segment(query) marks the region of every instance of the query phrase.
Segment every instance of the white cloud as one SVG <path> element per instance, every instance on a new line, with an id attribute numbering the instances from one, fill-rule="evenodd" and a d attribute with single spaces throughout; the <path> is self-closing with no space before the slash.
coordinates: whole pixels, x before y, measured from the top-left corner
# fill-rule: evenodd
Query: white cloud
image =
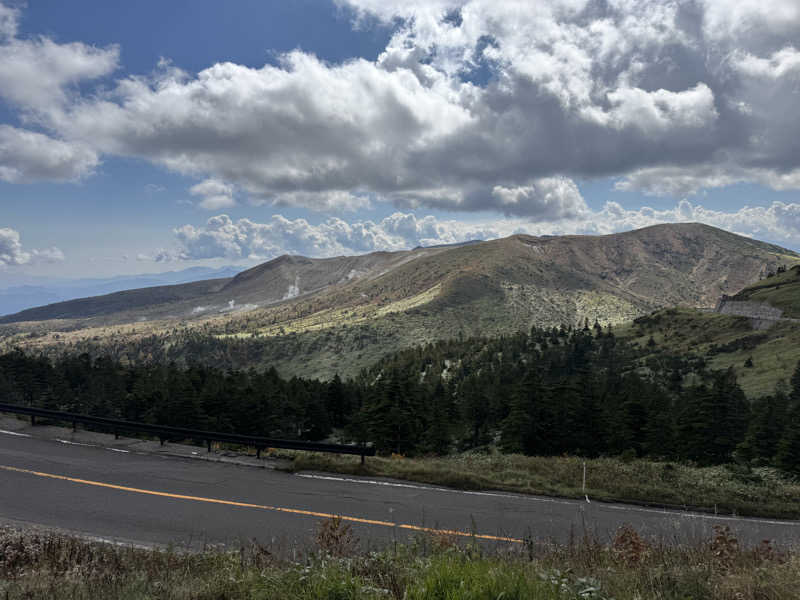
<path id="1" fill-rule="evenodd" d="M 61 250 L 55 247 L 38 250 L 36 249 L 28 251 L 24 250 L 21 242 L 19 233 L 15 230 L 10 228 L 0 228 L 0 267 L 18 266 L 38 262 L 59 262 L 64 260 L 64 256 Z"/>
<path id="2" fill-rule="evenodd" d="M 22 39 L 16 35 L 17 14 L 4 7 L 0 18 L 0 94 L 51 139 L 95 153 L 139 157 L 204 181 L 192 188 L 202 208 L 222 211 L 239 199 L 276 206 L 295 206 L 330 212 L 361 209 L 375 202 L 458 211 L 498 210 L 508 215 L 548 219 L 566 218 L 583 209 L 576 193 L 540 192 L 541 182 L 610 176 L 623 177 L 622 189 L 656 172 L 670 170 L 683 185 L 651 184 L 650 192 L 671 194 L 734 181 L 753 181 L 780 189 L 797 188 L 799 122 L 797 110 L 800 9 L 796 0 L 546 0 L 533 5 L 527 0 L 338 0 L 364 28 L 378 19 L 394 29 L 388 45 L 374 62 L 359 58 L 332 65 L 302 51 L 293 51 L 258 69 L 225 61 L 191 74 L 162 61 L 149 76 L 128 76 L 83 97 L 75 84 L 109 76 L 118 65 L 119 49 L 57 43 L 45 37 Z M 714 177 L 696 176 L 703 169 Z"/>
<path id="3" fill-rule="evenodd" d="M 713 93 L 707 85 L 701 83 L 693 88 L 676 93 L 662 89 L 651 92 L 647 92 L 639 88 L 622 88 L 609 92 L 607 96 L 612 108 L 608 114 L 609 122 L 620 128 L 632 126 L 651 134 L 658 134 L 677 127 L 702 129 L 711 125 L 718 115 L 714 105 Z"/>
<path id="4" fill-rule="evenodd" d="M 49 248 L 32 250 L 32 260 L 35 262 L 56 263 L 65 261 L 65 257 L 62 251 L 56 247 Z"/>
<path id="5" fill-rule="evenodd" d="M 175 234 L 181 246 L 180 250 L 174 253 L 175 258 L 197 260 L 223 257 L 229 259 L 268 259 L 286 253 L 325 257 L 349 254 L 356 254 L 378 250 L 398 250 L 414 246 L 456 242 L 487 236 L 482 227 L 472 227 L 452 221 L 441 222 L 432 217 L 417 219 L 413 214 L 395 213 L 378 222 L 364 221 L 347 222 L 337 218 L 331 218 L 318 225 L 313 225 L 304 219 L 291 220 L 275 214 L 268 223 L 258 223 L 248 219 L 232 220 L 226 215 L 211 217 L 203 228 L 188 225 L 175 229 Z"/>
<path id="6" fill-rule="evenodd" d="M 17 33 L 19 10 L 0 4 L 0 100 L 4 100 L 21 111 L 22 120 L 42 124 L 55 111 L 61 111 L 78 97 L 76 84 L 108 75 L 116 69 L 119 53 L 116 47 L 100 49 L 81 43 L 59 44 L 46 37 L 18 38 Z M 27 183 L 40 180 L 63 181 L 77 180 L 90 174 L 99 162 L 98 154 L 91 144 L 67 140 L 44 133 L 0 123 L 0 180 L 13 183 Z"/>
<path id="7" fill-rule="evenodd" d="M 110 74 L 118 67 L 119 49 L 115 46 L 104 48 L 98 48 L 78 42 L 59 44 L 46 37 L 38 37 L 30 39 L 19 39 L 14 36 L 14 28 L 5 25 L 0 11 L 0 28 L 5 28 L 7 39 L 0 38 L 0 96 L 27 111 L 46 112 L 56 110 L 70 100 L 70 95 L 78 93 L 70 88 L 81 82 L 96 79 Z"/>
<path id="8" fill-rule="evenodd" d="M 735 40 L 740 43 L 758 36 L 771 35 L 792 35 L 800 25 L 800 5 L 794 0 L 702 0 L 704 11 L 703 24 L 707 37 L 719 41 Z"/>
<path id="9" fill-rule="evenodd" d="M 626 191 L 641 191 L 648 195 L 684 197 L 694 195 L 703 190 L 724 187 L 745 182 L 755 182 L 776 190 L 800 189 L 800 168 L 784 172 L 761 168 L 742 168 L 735 165 L 726 165 L 713 165 L 659 167 L 634 171 L 615 183 L 615 189 Z"/>
<path id="10" fill-rule="evenodd" d="M 500 207 L 507 214 L 525 215 L 538 220 L 551 221 L 569 218 L 575 218 L 588 211 L 587 207 L 575 183 L 570 179 L 562 177 L 543 178 L 528 185 L 509 188 L 501 186 L 495 186 L 492 191 L 492 195 L 499 200 Z"/>
<path id="11" fill-rule="evenodd" d="M 98 155 L 88 146 L 78 143 L 69 143 L 35 132 L 0 124 L 0 180 L 12 183 L 25 183 L 44 180 L 55 181 L 73 181 L 91 174 L 99 163 Z"/>
<path id="12" fill-rule="evenodd" d="M 14 266 L 24 264 L 30 261 L 31 257 L 30 253 L 23 251 L 18 231 L 8 228 L 0 228 L 0 264 L 5 266 L 12 265 Z"/>
<path id="13" fill-rule="evenodd" d="M 0 40 L 7 38 L 12 38 L 16 36 L 19 16 L 19 10 L 0 4 Z"/>
<path id="14" fill-rule="evenodd" d="M 793 47 L 786 47 L 774 52 L 770 57 L 758 57 L 746 52 L 738 55 L 734 64 L 739 71 L 749 76 L 766 79 L 776 80 L 789 75 L 800 73 L 800 51 Z"/>
<path id="15" fill-rule="evenodd" d="M 543 221 L 535 222 L 518 218 L 472 223 L 455 220 L 441 220 L 429 215 L 421 218 L 412 213 L 397 212 L 377 222 L 367 221 L 348 222 L 334 217 L 314 226 L 304 219 L 291 220 L 276 214 L 267 223 L 258 223 L 248 219 L 233 220 L 225 214 L 213 217 L 202 227 L 187 225 L 174 230 L 181 249 L 163 254 L 174 260 L 200 260 L 213 258 L 267 260 L 286 253 L 317 257 L 350 255 L 382 250 L 395 251 L 421 246 L 457 243 L 472 240 L 489 240 L 520 233 L 535 235 L 608 234 L 662 223 L 701 222 L 736 233 L 798 248 L 800 244 L 800 204 L 775 202 L 768 206 L 743 208 L 733 211 L 712 210 L 683 200 L 670 209 L 658 210 L 648 207 L 630 210 L 610 201 L 600 211 L 585 209 L 572 217 L 550 222 Z"/>
<path id="16" fill-rule="evenodd" d="M 233 186 L 222 181 L 212 178 L 195 185 L 190 188 L 190 193 L 194 196 L 200 196 L 204 199 L 198 204 L 202 208 L 213 211 L 233 207 L 236 203 L 233 197 L 234 193 Z"/>

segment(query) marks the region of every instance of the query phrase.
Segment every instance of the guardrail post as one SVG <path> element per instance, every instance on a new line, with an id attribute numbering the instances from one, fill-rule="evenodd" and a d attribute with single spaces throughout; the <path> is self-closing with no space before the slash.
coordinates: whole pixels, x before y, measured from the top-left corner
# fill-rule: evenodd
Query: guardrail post
<path id="1" fill-rule="evenodd" d="M 77 429 L 77 423 L 78 422 L 74 421 L 72 423 L 72 429 L 73 433 L 75 433 Z"/>
<path id="2" fill-rule="evenodd" d="M 209 440 L 207 440 L 207 450 L 209 454 L 211 451 L 212 442 L 209 438 Z"/>
<path id="3" fill-rule="evenodd" d="M 115 440 L 118 440 L 119 438 L 119 433 L 118 431 L 114 431 Z"/>
<path id="4" fill-rule="evenodd" d="M 162 446 L 164 446 L 165 440 L 163 437 L 159 436 L 160 444 Z"/>
<path id="5" fill-rule="evenodd" d="M 365 465 L 365 454 L 362 450 L 360 457 L 361 455 L 361 465 Z"/>
<path id="6" fill-rule="evenodd" d="M 31 425 L 34 426 L 36 425 L 36 417 L 35 415 L 31 415 Z"/>
<path id="7" fill-rule="evenodd" d="M 256 447 L 257 453 L 257 459 L 260 459 L 261 457 L 261 450 L 263 450 L 259 447 Z"/>

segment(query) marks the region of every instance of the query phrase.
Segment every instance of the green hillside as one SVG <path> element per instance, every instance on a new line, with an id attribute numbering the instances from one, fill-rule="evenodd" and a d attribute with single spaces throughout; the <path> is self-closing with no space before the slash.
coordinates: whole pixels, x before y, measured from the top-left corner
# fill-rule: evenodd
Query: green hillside
<path id="1" fill-rule="evenodd" d="M 784 317 L 791 318 L 800 318 L 800 264 L 785 270 L 781 269 L 774 275 L 766 278 L 746 288 L 734 296 L 733 299 L 757 302 L 765 302 L 784 311 Z"/>
<path id="2" fill-rule="evenodd" d="M 800 316 L 800 265 L 788 269 L 780 268 L 773 274 L 743 289 L 729 300 L 762 303 L 784 310 L 783 317 L 770 324 L 761 322 L 756 329 L 750 318 L 683 308 L 663 309 L 614 329 L 620 337 L 633 341 L 650 350 L 650 358 L 656 362 L 663 353 L 688 355 L 693 354 L 704 358 L 711 369 L 733 368 L 744 391 L 752 398 L 771 394 L 779 381 L 788 382 L 795 366 L 800 358 L 800 321 L 793 321 Z"/>

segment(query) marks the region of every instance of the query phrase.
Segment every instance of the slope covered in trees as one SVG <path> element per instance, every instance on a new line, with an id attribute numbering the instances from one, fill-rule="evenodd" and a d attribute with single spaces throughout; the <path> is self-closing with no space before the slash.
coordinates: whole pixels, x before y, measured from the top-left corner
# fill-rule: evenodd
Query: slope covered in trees
<path id="1" fill-rule="evenodd" d="M 16 352 L 0 357 L 0 396 L 6 401 L 141 421 L 276 437 L 318 439 L 332 437 L 373 442 L 381 453 L 434 454 L 496 446 L 505 451 L 539 455 L 576 454 L 586 456 L 613 455 L 658 457 L 714 464 L 738 460 L 777 465 L 791 471 L 800 471 L 800 366 L 789 386 L 779 386 L 775 393 L 752 404 L 745 397 L 732 370 L 709 371 L 703 359 L 649 354 L 650 349 L 618 339 L 612 332 L 587 325 L 582 328 L 534 329 L 528 333 L 496 338 L 473 338 L 431 344 L 391 355 L 349 382 L 336 377 L 328 382 L 295 378 L 284 380 L 273 370 L 223 370 L 199 365 L 123 366 L 107 359 L 91 359 L 86 355 L 50 361 Z"/>

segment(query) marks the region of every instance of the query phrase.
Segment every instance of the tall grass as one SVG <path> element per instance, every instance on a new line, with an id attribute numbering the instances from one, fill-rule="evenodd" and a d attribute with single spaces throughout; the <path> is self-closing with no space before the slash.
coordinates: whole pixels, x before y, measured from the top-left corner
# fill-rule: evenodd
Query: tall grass
<path id="1" fill-rule="evenodd" d="M 208 548 L 199 554 L 158 549 L 140 549 L 86 541 L 56 533 L 23 531 L 0 527 L 0 599 L 124 599 L 145 598 L 178 600 L 299 599 L 359 600 L 363 599 L 452 600 L 494 599 L 573 600 L 775 600 L 800 598 L 800 557 L 788 551 L 778 551 L 764 544 L 755 548 L 743 549 L 725 528 L 718 529 L 712 539 L 693 547 L 652 546 L 629 527 L 623 527 L 612 542 L 604 545 L 590 539 L 564 546 L 540 545 L 531 540 L 522 547 L 489 549 L 474 543 L 460 545 L 444 537 L 419 537 L 408 545 L 394 546 L 383 551 L 361 552 L 352 543 L 342 524 L 322 522 L 316 545 L 304 550 L 266 547 L 254 543 L 237 548 Z"/>
<path id="2" fill-rule="evenodd" d="M 735 465 L 700 467 L 676 463 L 639 459 L 626 461 L 619 458 L 586 459 L 587 473 L 586 490 L 593 499 L 663 504 L 743 515 L 791 518 L 800 517 L 800 482 L 772 468 L 751 468 Z M 533 457 L 495 453 L 485 454 L 471 453 L 427 458 L 379 457 L 369 458 L 363 466 L 357 457 L 303 453 L 285 453 L 281 455 L 292 457 L 293 470 L 317 470 L 359 475 L 388 477 L 465 489 L 494 489 L 514 492 L 582 498 L 583 459 L 576 457 Z"/>

